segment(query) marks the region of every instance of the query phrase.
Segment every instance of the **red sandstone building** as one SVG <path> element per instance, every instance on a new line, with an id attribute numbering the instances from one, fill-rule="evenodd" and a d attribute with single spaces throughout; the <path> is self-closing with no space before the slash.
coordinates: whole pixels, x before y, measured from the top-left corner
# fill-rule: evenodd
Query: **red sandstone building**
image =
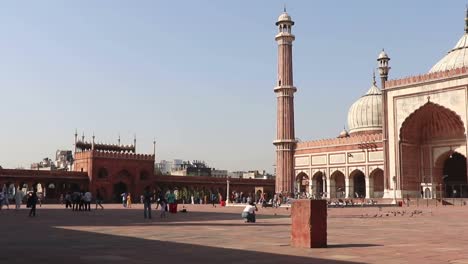
<path id="1" fill-rule="evenodd" d="M 292 42 L 296 38 L 291 33 L 291 28 L 294 24 L 290 16 L 285 12 L 279 16 L 277 24 L 279 31 L 275 39 L 278 43 L 278 76 L 277 85 L 274 90 L 277 96 L 277 138 L 274 142 L 276 149 L 276 191 L 285 193 L 302 192 L 316 197 L 337 198 L 363 197 L 368 198 L 388 198 L 417 197 L 422 198 L 468 197 L 467 150 L 468 100 L 468 43 L 468 10 L 467 13 L 465 32 L 454 48 L 436 64 L 432 68 L 427 74 L 388 81 L 390 57 L 383 50 L 378 57 L 378 68 L 381 81 L 381 90 L 377 86 L 375 77 L 370 89 L 351 106 L 348 115 L 348 130 L 343 131 L 335 138 L 303 142 L 296 142 L 294 134 L 294 109 L 293 95 L 296 90 L 292 80 Z"/>
<path id="2" fill-rule="evenodd" d="M 133 145 L 121 145 L 119 140 L 118 145 L 95 143 L 94 135 L 91 142 L 85 142 L 84 137 L 79 141 L 75 133 L 75 147 L 73 171 L 53 171 L 31 170 L 5 169 L 0 168 L 0 187 L 4 185 L 8 187 L 10 194 L 18 187 L 26 191 L 36 188 L 50 201 L 56 201 L 60 195 L 70 191 L 89 190 L 93 193 L 100 191 L 106 201 L 120 201 L 120 195 L 124 192 L 131 193 L 135 200 L 140 196 L 147 185 L 153 191 L 159 191 L 176 190 L 180 200 L 190 201 L 191 196 L 202 199 L 212 193 L 219 193 L 224 199 L 228 190 L 254 194 L 257 191 L 273 193 L 274 189 L 274 180 L 244 179 L 233 179 L 190 176 L 183 177 L 154 175 L 155 154 L 137 154 L 136 149 L 136 139 Z"/>

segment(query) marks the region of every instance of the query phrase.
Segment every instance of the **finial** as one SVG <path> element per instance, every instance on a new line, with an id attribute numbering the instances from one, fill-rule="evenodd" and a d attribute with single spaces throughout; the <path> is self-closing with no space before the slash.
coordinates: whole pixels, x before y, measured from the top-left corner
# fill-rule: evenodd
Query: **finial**
<path id="1" fill-rule="evenodd" d="M 286 4 L 284 2 L 284 7 L 283 10 L 285 14 L 286 12 Z"/>
<path id="2" fill-rule="evenodd" d="M 84 142 L 85 136 L 83 131 L 82 136 L 82 142 Z"/>
<path id="3" fill-rule="evenodd" d="M 78 135 L 78 133 L 76 127 L 75 129 L 75 135 L 74 133 L 75 137 L 75 139 Z"/>
<path id="4" fill-rule="evenodd" d="M 120 132 L 118 135 L 118 145 L 120 145 L 121 140 L 120 136 Z"/>

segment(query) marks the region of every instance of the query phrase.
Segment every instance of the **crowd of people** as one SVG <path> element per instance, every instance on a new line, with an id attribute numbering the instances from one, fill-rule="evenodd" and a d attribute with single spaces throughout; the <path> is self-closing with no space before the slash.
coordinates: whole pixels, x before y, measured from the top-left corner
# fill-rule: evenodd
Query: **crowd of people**
<path id="1" fill-rule="evenodd" d="M 65 204 L 66 209 L 70 208 L 74 211 L 91 211 L 91 205 L 93 198 L 92 193 L 88 190 L 84 191 L 69 192 L 64 195 L 62 194 L 59 199 L 61 204 Z M 103 199 L 98 189 L 96 193 L 95 201 L 96 205 L 96 210 L 99 205 L 101 209 L 104 209 L 102 202 Z"/>

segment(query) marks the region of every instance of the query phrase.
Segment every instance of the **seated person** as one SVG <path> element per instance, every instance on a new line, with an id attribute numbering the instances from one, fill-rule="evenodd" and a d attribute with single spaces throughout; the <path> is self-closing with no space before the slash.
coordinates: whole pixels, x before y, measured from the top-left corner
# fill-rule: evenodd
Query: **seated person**
<path id="1" fill-rule="evenodd" d="M 255 211 L 259 211 L 258 210 L 255 204 L 251 202 L 251 203 L 247 205 L 244 209 L 242 213 L 242 218 L 246 219 L 245 220 L 245 222 L 250 222 L 255 223 L 256 219 L 255 218 Z"/>

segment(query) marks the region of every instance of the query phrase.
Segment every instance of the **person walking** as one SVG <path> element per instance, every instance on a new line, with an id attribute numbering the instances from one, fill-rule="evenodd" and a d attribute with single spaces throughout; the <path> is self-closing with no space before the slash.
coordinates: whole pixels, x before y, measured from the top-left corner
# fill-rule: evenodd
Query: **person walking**
<path id="1" fill-rule="evenodd" d="M 28 200 L 27 202 L 30 208 L 31 208 L 29 214 L 30 217 L 34 216 L 35 218 L 36 214 L 36 206 L 38 201 L 37 192 L 35 188 L 29 195 Z"/>
<path id="2" fill-rule="evenodd" d="M 158 203 L 156 209 L 157 210 L 160 205 L 160 218 L 166 218 L 166 210 L 167 204 L 165 198 L 161 195 L 162 196 L 158 199 Z"/>
<path id="3" fill-rule="evenodd" d="M 127 195 L 125 192 L 121 194 L 122 200 L 122 204 L 124 208 L 126 207 L 127 203 Z"/>
<path id="4" fill-rule="evenodd" d="M 211 195 L 211 202 L 213 207 L 215 207 L 216 197 L 216 196 L 213 192 Z"/>
<path id="5" fill-rule="evenodd" d="M 176 198 L 174 193 L 175 192 L 171 190 L 167 197 L 167 201 L 169 205 L 169 212 L 172 213 L 176 213 L 177 211 Z"/>
<path id="6" fill-rule="evenodd" d="M 129 192 L 127 195 L 126 203 L 127 201 L 127 208 L 131 208 L 132 204 L 131 192 L 130 194 Z"/>
<path id="7" fill-rule="evenodd" d="M 96 194 L 96 209 L 97 211 L 99 205 L 101 208 L 101 210 L 105 208 L 102 206 L 103 198 L 99 190 L 100 189 L 97 189 Z"/>
<path id="8" fill-rule="evenodd" d="M 65 195 L 65 205 L 66 209 L 71 208 L 72 208 L 72 197 L 71 192 L 67 192 Z"/>
<path id="9" fill-rule="evenodd" d="M 143 198 L 144 212 L 144 216 L 145 220 L 147 218 L 151 219 L 151 206 L 152 194 L 149 187 L 146 187 L 144 191 Z"/>
<path id="10" fill-rule="evenodd" d="M 92 199 L 92 195 L 90 191 L 89 193 L 89 190 L 85 192 L 84 197 L 84 211 L 91 211 L 90 206 Z"/>
<path id="11" fill-rule="evenodd" d="M 15 209 L 20 209 L 20 208 L 22 201 L 22 200 L 24 196 L 23 192 L 20 188 L 19 186 L 16 191 L 14 196 L 15 202 Z"/>

